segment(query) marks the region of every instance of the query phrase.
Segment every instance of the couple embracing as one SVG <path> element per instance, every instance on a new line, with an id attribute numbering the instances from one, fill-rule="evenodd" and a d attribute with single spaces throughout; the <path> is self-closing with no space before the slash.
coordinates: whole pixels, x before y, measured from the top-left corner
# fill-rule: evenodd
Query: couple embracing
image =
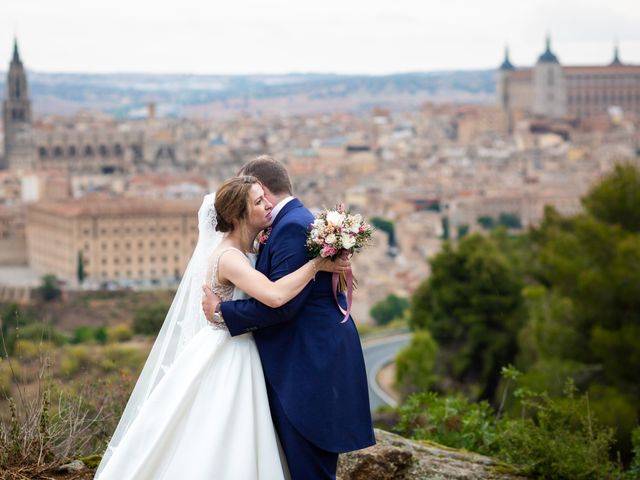
<path id="1" fill-rule="evenodd" d="M 313 216 L 292 193 L 291 183 L 284 164 L 266 155 L 246 163 L 237 176 L 226 181 L 215 194 L 206 195 L 199 212 L 199 240 L 169 311 L 96 474 L 96 479 L 215 479 L 226 480 L 281 479 L 306 480 L 335 478 L 338 454 L 375 444 L 370 415 L 366 375 L 358 333 L 352 319 L 342 324 L 343 315 L 333 299 L 331 274 L 349 269 L 348 260 L 309 259 L 305 243 Z"/>

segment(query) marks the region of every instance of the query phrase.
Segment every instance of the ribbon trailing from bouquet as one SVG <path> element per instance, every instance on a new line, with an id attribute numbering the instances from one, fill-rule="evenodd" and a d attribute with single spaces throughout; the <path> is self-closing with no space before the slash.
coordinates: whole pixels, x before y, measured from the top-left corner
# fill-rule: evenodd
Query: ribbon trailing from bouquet
<path id="1" fill-rule="evenodd" d="M 338 294 L 340 279 L 340 273 L 335 272 L 332 276 L 332 289 L 335 301 L 337 305 L 344 317 L 341 323 L 345 323 L 348 319 L 351 311 L 353 298 L 353 274 L 350 267 L 345 273 L 346 289 L 347 306 L 346 310 L 342 308 L 338 300 Z"/>

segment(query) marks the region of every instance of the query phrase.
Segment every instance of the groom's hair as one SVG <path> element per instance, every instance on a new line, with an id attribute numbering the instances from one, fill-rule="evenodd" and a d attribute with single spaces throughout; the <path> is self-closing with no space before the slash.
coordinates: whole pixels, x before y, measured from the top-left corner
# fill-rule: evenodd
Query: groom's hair
<path id="1" fill-rule="evenodd" d="M 249 175 L 255 177 L 275 195 L 287 194 L 292 195 L 292 187 L 290 178 L 285 165 L 281 162 L 268 155 L 262 155 L 245 164 L 238 173 L 238 175 Z"/>

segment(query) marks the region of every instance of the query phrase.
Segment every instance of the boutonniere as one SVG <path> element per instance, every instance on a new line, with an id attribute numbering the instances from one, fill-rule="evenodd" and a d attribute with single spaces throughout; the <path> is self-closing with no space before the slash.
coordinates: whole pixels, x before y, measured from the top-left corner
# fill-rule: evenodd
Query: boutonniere
<path id="1" fill-rule="evenodd" d="M 272 229 L 271 225 L 270 227 L 267 228 L 260 232 L 258 239 L 260 245 L 264 245 L 268 239 L 271 233 Z"/>

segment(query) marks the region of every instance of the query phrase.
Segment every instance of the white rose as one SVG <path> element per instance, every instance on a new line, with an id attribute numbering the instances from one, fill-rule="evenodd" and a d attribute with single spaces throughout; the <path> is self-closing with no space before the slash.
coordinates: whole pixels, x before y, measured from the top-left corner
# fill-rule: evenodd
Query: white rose
<path id="1" fill-rule="evenodd" d="M 331 233 L 325 238 L 325 242 L 328 244 L 333 244 L 335 243 L 337 239 L 335 234 Z"/>
<path id="2" fill-rule="evenodd" d="M 351 232 L 356 234 L 360 232 L 359 231 L 361 224 L 359 223 L 353 223 L 350 229 Z"/>
<path id="3" fill-rule="evenodd" d="M 336 211 L 331 211 L 327 213 L 326 219 L 328 224 L 335 226 L 341 226 L 345 218 L 345 215 L 340 213 Z"/>
<path id="4" fill-rule="evenodd" d="M 341 235 L 341 240 L 343 248 L 348 249 L 352 248 L 355 244 L 355 240 L 353 236 L 346 234 Z"/>

